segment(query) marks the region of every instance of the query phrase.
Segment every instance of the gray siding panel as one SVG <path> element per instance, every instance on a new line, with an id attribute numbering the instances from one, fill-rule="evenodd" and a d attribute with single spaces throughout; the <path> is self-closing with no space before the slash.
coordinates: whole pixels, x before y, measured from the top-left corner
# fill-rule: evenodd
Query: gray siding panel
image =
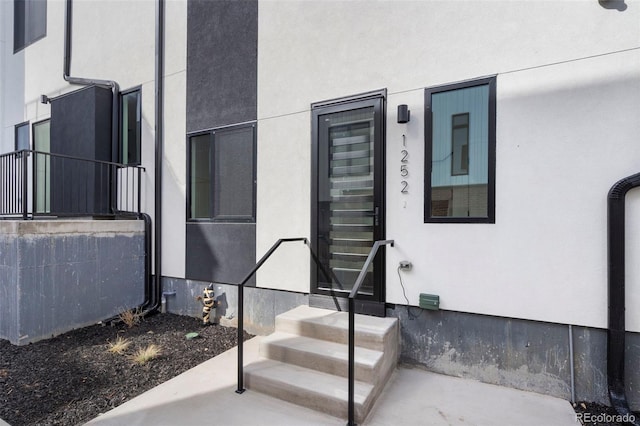
<path id="1" fill-rule="evenodd" d="M 232 124 L 255 120 L 257 116 L 257 44 L 258 6 L 257 1 L 211 1 L 196 0 L 188 2 L 187 95 L 187 133 Z M 236 282 L 242 279 L 255 263 L 255 224 L 187 223 L 186 228 L 186 278 L 209 281 Z"/>
<path id="2" fill-rule="evenodd" d="M 213 223 L 202 222 L 200 223 L 188 223 L 186 235 L 187 244 L 186 255 L 186 278 L 197 280 L 236 283 L 242 280 L 255 264 L 256 260 L 256 251 L 255 247 L 256 235 L 256 224 Z M 248 284 L 253 284 L 256 279 L 252 279 Z"/>
<path id="3" fill-rule="evenodd" d="M 187 132 L 191 132 L 236 123 L 255 120 L 257 115 L 257 38 L 258 6 L 257 1 L 222 1 L 190 0 L 188 4 L 187 83 Z"/>
<path id="4" fill-rule="evenodd" d="M 112 156 L 111 122 L 112 94 L 110 90 L 94 86 L 90 86 L 64 95 L 51 101 L 50 147 L 51 153 L 67 155 L 92 160 L 111 161 Z M 50 157 L 50 183 L 51 211 L 55 213 L 77 213 L 81 214 L 110 213 L 109 172 L 108 168 L 87 162 L 68 160 Z"/>

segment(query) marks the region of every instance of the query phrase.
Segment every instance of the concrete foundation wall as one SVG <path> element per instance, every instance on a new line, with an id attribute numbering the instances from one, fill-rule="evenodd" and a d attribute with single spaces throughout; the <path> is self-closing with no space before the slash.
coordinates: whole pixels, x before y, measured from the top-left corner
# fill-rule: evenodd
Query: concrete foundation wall
<path id="1" fill-rule="evenodd" d="M 9 340 L 13 344 L 22 345 L 57 335 L 73 329 L 93 324 L 116 315 L 123 311 L 137 306 L 144 301 L 144 221 L 87 221 L 71 220 L 67 221 L 0 221 L 0 338 Z"/>
<path id="2" fill-rule="evenodd" d="M 475 379 L 480 381 L 554 396 L 571 400 L 571 369 L 568 325 L 489 316 L 448 311 L 427 311 L 411 306 L 410 316 L 406 306 L 396 305 L 396 309 L 388 309 L 386 315 L 396 317 L 401 321 L 401 362 L 422 366 L 431 371 L 448 375 Z M 606 366 L 606 330 L 574 326 L 572 330 L 574 355 L 575 394 L 576 400 L 593 401 L 608 405 Z M 640 372 L 635 364 L 640 354 L 640 334 L 628 332 L 626 354 L 626 394 L 631 407 L 636 410 L 640 408 L 640 394 L 636 385 L 640 380 Z"/>
<path id="3" fill-rule="evenodd" d="M 387 316 L 399 318 L 401 326 L 401 346 L 400 359 L 402 363 L 420 366 L 434 372 L 560 397 L 567 400 L 571 400 L 571 368 L 568 325 L 448 311 L 428 311 L 412 306 L 408 314 L 406 305 L 388 305 Z M 608 405 L 606 367 L 606 330 L 579 326 L 572 326 L 576 400 L 593 401 Z M 276 315 L 308 302 L 308 294 L 249 287 L 245 291 L 245 329 L 252 334 L 265 335 L 274 331 Z M 163 277 L 163 290 L 176 293 L 167 297 L 167 312 L 196 317 L 201 317 L 202 305 L 195 299 L 209 283 L 205 282 Z M 634 364 L 640 355 L 640 334 L 628 332 L 627 336 L 626 379 L 628 401 L 634 409 L 640 408 L 640 393 L 636 386 L 640 379 L 640 372 Z M 215 284 L 215 290 L 220 306 L 217 310 L 215 322 L 228 326 L 237 326 L 237 287 Z"/>
<path id="4" fill-rule="evenodd" d="M 244 293 L 244 327 L 247 332 L 258 335 L 267 335 L 275 330 L 275 317 L 279 314 L 301 305 L 308 304 L 308 294 L 251 287 L 246 287 Z M 163 292 L 176 293 L 166 296 L 166 308 L 167 312 L 195 317 L 202 317 L 202 305 L 196 298 L 209 283 L 200 281 L 163 277 L 162 283 Z M 216 309 L 215 320 L 212 316 L 211 321 L 222 325 L 237 327 L 238 290 L 236 286 L 230 285 L 214 284 L 215 296 L 220 306 Z"/>

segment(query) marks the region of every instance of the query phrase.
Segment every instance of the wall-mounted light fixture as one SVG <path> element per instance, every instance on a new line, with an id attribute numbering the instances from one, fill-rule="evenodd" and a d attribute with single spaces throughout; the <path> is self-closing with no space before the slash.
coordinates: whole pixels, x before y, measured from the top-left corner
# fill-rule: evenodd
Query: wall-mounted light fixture
<path id="1" fill-rule="evenodd" d="M 45 95 L 41 95 L 40 100 L 41 103 L 44 104 L 49 104 L 51 100 L 50 99 L 49 97 Z"/>
<path id="2" fill-rule="evenodd" d="M 397 122 L 400 123 L 406 123 L 410 121 L 410 110 L 408 109 L 408 105 L 404 104 L 400 104 L 399 106 L 398 104 L 397 117 Z"/>

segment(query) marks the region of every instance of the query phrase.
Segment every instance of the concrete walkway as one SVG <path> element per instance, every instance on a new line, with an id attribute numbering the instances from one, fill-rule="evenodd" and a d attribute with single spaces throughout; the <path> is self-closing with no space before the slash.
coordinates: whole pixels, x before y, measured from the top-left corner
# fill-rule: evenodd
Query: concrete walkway
<path id="1" fill-rule="evenodd" d="M 200 425 L 207 424 L 232 425 L 345 425 L 345 420 L 291 404 L 248 390 L 241 395 L 235 394 L 237 350 L 233 349 L 200 365 L 100 416 L 87 424 L 96 426 L 145 425 Z M 432 373 L 423 370 L 400 367 L 393 375 L 364 425 L 488 425 L 533 426 L 543 425 L 574 426 L 578 424 L 573 410 L 567 401 L 534 393 L 521 391 Z M 245 343 L 245 364 L 258 358 L 259 336 Z"/>

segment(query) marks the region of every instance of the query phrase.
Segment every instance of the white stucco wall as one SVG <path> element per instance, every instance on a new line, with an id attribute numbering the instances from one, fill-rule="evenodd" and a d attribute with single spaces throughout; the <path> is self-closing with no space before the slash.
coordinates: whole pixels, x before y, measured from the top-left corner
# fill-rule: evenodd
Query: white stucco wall
<path id="1" fill-rule="evenodd" d="M 74 5 L 74 44 L 72 74 L 85 77 L 117 80 L 122 90 L 142 85 L 142 111 L 143 119 L 142 164 L 146 169 L 143 202 L 143 210 L 150 214 L 155 225 L 154 205 L 155 163 L 155 28 L 157 2 L 149 1 L 121 2 L 98 2 L 75 0 Z M 183 1 L 166 1 L 165 5 L 164 136 L 162 219 L 162 275 L 184 278 L 186 180 L 186 65 L 187 3 Z M 97 39 L 89 36 L 96 32 L 104 35 Z"/>
<path id="2" fill-rule="evenodd" d="M 258 113 L 258 189 L 257 256 L 261 255 L 276 238 L 299 232 L 309 235 L 310 103 L 387 87 L 387 237 L 396 240 L 396 247 L 387 251 L 387 302 L 406 304 L 396 271 L 398 260 L 411 260 L 415 269 L 402 275 L 410 305 L 417 305 L 420 292 L 440 295 L 442 309 L 601 327 L 606 327 L 606 193 L 617 179 L 640 171 L 640 149 L 638 143 L 640 107 L 640 2 L 628 1 L 626 11 L 606 9 L 593 1 L 553 2 L 524 1 L 484 2 L 268 2 L 259 2 Z M 423 224 L 424 192 L 424 88 L 497 74 L 496 224 Z M 302 291 L 309 291 L 308 254 L 302 250 L 277 257 L 259 277 L 259 285 Z M 402 134 L 407 136 L 410 194 L 401 196 L 399 167 Z M 628 261 L 628 304 L 637 302 L 640 283 L 640 267 Z M 640 251 L 640 221 L 629 225 L 630 256 Z M 403 103 L 410 105 L 412 121 L 406 125 L 396 124 L 396 106 Z M 640 316 L 628 311 L 628 329 L 640 330 Z M 630 215 L 640 210 L 640 194 L 630 195 Z M 294 272 L 284 283 L 281 277 L 294 266 Z"/>
<path id="3" fill-rule="evenodd" d="M 397 241 L 387 258 L 387 302 L 406 304 L 395 269 L 399 260 L 411 260 L 415 268 L 403 277 L 410 305 L 417 304 L 419 293 L 440 294 L 443 309 L 606 327 L 606 192 L 617 179 L 639 171 L 640 93 L 640 1 L 626 0 L 627 10 L 604 9 L 597 1 L 425 1 L 259 1 L 257 257 L 261 256 L 278 237 L 310 236 L 310 103 L 387 87 L 387 237 Z M 497 74 L 497 131 L 496 224 L 423 224 L 424 199 L 424 88 Z M 155 1 L 124 2 L 75 0 L 74 11 L 72 76 L 116 80 L 123 90 L 141 85 L 143 122 L 142 162 L 145 167 L 144 210 L 153 215 Z M 11 2 L 0 2 L 0 37 L 1 61 L 0 150 L 13 150 L 14 124 L 48 118 L 51 107 L 39 103 L 39 95 L 56 96 L 79 88 L 62 80 L 64 1 L 51 0 L 47 8 L 47 37 L 13 55 Z M 184 277 L 186 159 L 185 155 L 186 31 L 187 7 L 185 1 L 167 1 L 166 6 L 165 153 L 163 175 L 163 276 Z M 293 244 L 280 251 L 259 274 L 260 286 L 307 292 L 309 288 L 309 256 L 303 244 Z M 629 195 L 628 306 L 640 303 L 640 261 L 640 221 L 640 193 Z M 403 133 L 409 150 L 409 195 L 400 195 L 399 157 Z M 395 109 L 401 103 L 409 104 L 412 120 L 407 125 L 396 124 Z M 628 329 L 640 331 L 640 313 L 627 309 Z"/>
<path id="4" fill-rule="evenodd" d="M 406 125 L 396 125 L 390 113 L 387 137 L 387 209 L 388 237 L 396 240 L 396 248 L 388 251 L 387 301 L 406 304 L 396 271 L 399 260 L 409 260 L 415 265 L 413 270 L 402 275 L 411 305 L 417 305 L 419 293 L 439 294 L 443 309 L 602 327 L 606 326 L 607 286 L 606 197 L 609 189 L 618 179 L 640 171 L 640 147 L 634 140 L 640 125 L 633 117 L 639 115 L 640 77 L 640 52 L 636 51 L 512 73 L 497 74 L 496 224 L 423 224 L 424 146 L 423 91 L 417 91 L 389 97 L 390 107 L 402 102 L 412 106 L 412 121 Z M 632 254 L 637 253 L 640 222 L 629 212 L 628 306 L 632 306 L 640 289 L 640 272 Z M 409 195 L 400 194 L 399 166 L 402 133 L 406 133 L 410 158 Z M 629 328 L 640 328 L 640 318 L 629 308 L 628 313 Z M 630 210 L 637 209 L 638 194 L 630 194 Z"/>
<path id="5" fill-rule="evenodd" d="M 142 165 L 146 170 L 143 176 L 142 210 L 150 214 L 154 223 L 155 105 L 155 31 L 156 1 L 108 1 L 74 0 L 73 6 L 72 49 L 71 76 L 116 81 L 122 91 L 141 86 L 142 98 Z M 63 81 L 64 26 L 65 0 L 52 0 L 47 2 L 47 36 L 13 55 L 13 15 L 12 2 L 0 2 L 2 23 L 0 33 L 2 80 L 0 87 L 2 94 L 0 149 L 4 152 L 13 151 L 14 125 L 25 121 L 36 122 L 50 117 L 50 105 L 40 104 L 40 94 L 54 97 L 81 88 Z M 165 12 L 166 21 L 165 34 L 165 106 L 164 119 L 165 159 L 163 173 L 163 275 L 184 277 L 185 213 L 185 124 L 186 62 L 186 1 L 167 1 Z"/>
<path id="6" fill-rule="evenodd" d="M 183 1 L 167 1 L 165 12 L 165 76 L 164 139 L 162 220 L 163 248 L 162 271 L 163 276 L 185 277 L 186 213 L 186 76 L 187 34 L 187 3 Z"/>
<path id="7" fill-rule="evenodd" d="M 13 2 L 0 2 L 0 95 L 0 152 L 14 151 L 14 139 L 15 125 L 24 121 L 24 52 L 13 54 Z"/>
<path id="8" fill-rule="evenodd" d="M 8 5 L 4 2 L 0 2 L 0 93 L 4 93 L 6 84 L 5 80 L 6 66 L 6 46 L 8 42 L 7 39 L 7 25 L 6 21 L 8 13 Z M 6 131 L 5 126 L 5 102 L 4 97 L 0 97 L 0 152 L 5 152 L 4 144 L 7 143 L 4 135 Z"/>

